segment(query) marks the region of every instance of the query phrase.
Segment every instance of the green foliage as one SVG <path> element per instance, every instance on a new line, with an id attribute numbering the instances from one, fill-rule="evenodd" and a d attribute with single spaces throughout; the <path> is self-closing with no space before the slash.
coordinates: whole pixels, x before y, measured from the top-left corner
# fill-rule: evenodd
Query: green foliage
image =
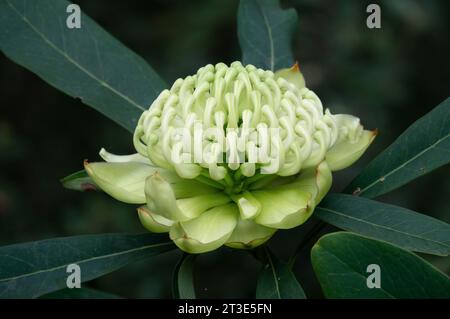
<path id="1" fill-rule="evenodd" d="M 422 259 L 402 249 L 444 256 L 449 255 L 450 239 L 449 225 L 443 222 L 407 209 L 367 199 L 385 194 L 449 162 L 450 158 L 450 99 L 447 99 L 404 132 L 395 142 L 372 161 L 345 190 L 359 196 L 329 194 L 315 211 L 317 217 L 333 225 L 365 236 L 341 232 L 327 235 L 321 238 L 312 250 L 312 264 L 326 297 L 335 298 L 450 298 L 450 280 Z M 83 27 L 75 31 L 64 27 L 64 22 L 56 12 L 65 13 L 68 2 L 64 0 L 2 0 L 0 4 L 0 48 L 7 57 L 33 72 L 50 84 L 71 96 L 76 97 L 132 132 L 141 113 L 147 109 L 166 84 L 146 62 L 107 33 L 86 15 L 82 15 Z M 103 234 L 60 238 L 0 247 L 0 298 L 120 298 L 107 293 L 86 288 L 66 290 L 67 265 L 75 263 L 81 266 L 83 282 L 102 276 L 128 264 L 175 248 L 167 236 L 150 234 L 144 235 Z M 238 13 L 238 35 L 243 62 L 274 71 L 292 65 L 296 59 L 291 49 L 291 44 L 298 22 L 295 9 L 282 10 L 278 0 L 241 0 Z M 292 269 L 266 249 L 256 291 L 256 298 L 307 298 Z M 193 255 L 184 255 L 176 266 L 173 278 L 173 293 L 176 298 L 195 298 L 193 271 L 195 259 Z M 76 190 L 94 189 L 95 185 L 83 170 L 62 179 L 64 187 Z M 381 266 L 381 289 L 367 288 L 367 267 L 370 263 Z M 340 61 L 339 52 L 325 53 Z M 316 234 L 324 228 L 318 226 Z"/>
<path id="2" fill-rule="evenodd" d="M 411 253 L 387 243 L 363 237 L 352 233 L 339 232 L 323 236 L 313 248 L 311 254 L 313 267 L 322 287 L 325 296 L 329 298 L 450 298 L 450 279 L 422 259 Z M 381 288 L 369 288 L 367 282 L 369 275 L 367 267 L 373 263 L 380 267 Z"/>
<path id="3" fill-rule="evenodd" d="M 80 99 L 86 104 L 94 108 L 132 132 L 140 115 L 166 86 L 164 82 L 146 62 L 105 31 L 86 15 L 81 16 L 82 25 L 81 29 L 70 29 L 65 26 L 65 21 L 60 17 L 65 15 L 67 5 L 71 2 L 63 0 L 36 1 L 32 0 L 6 0 L 0 2 L 0 49 L 10 58 L 17 63 L 29 69 L 50 84 L 71 96 Z"/>
<path id="4" fill-rule="evenodd" d="M 413 251 L 446 256 L 450 255 L 450 225 L 436 219 L 415 212 L 404 208 L 386 204 L 368 199 L 344 194 L 329 194 L 321 203 L 315 212 L 316 216 L 324 221 L 337 227 L 363 235 L 392 243 L 400 247 Z"/>
<path id="5" fill-rule="evenodd" d="M 449 97 L 433 110 L 417 121 L 398 137 L 395 142 L 374 159 L 347 188 L 347 191 L 362 196 L 372 198 L 393 190 L 403 185 L 416 178 L 428 173 L 437 168 L 449 163 L 450 159 L 450 99 Z"/>
<path id="6" fill-rule="evenodd" d="M 256 292 L 256 298 L 261 299 L 305 299 L 306 297 L 302 287 L 298 282 L 295 276 L 289 268 L 287 264 L 278 259 L 270 252 L 266 248 L 265 264 L 259 276 Z"/>
<path id="7" fill-rule="evenodd" d="M 194 276 L 193 278 L 195 255 L 183 254 L 180 260 L 176 266 L 173 276 L 173 294 L 174 298 L 181 299 L 195 299 L 196 297 L 194 283 Z"/>
<path id="8" fill-rule="evenodd" d="M 291 66 L 295 63 L 291 48 L 292 38 L 298 24 L 298 17 L 295 9 L 282 10 L 279 5 L 279 0 L 241 0 L 238 13 L 238 36 L 243 55 L 242 59 L 244 64 L 252 64 L 258 67 L 274 71 Z"/>
<path id="9" fill-rule="evenodd" d="M 95 183 L 85 170 L 80 170 L 61 179 L 62 184 L 65 188 L 73 190 L 80 191 L 99 190 L 99 189 Z"/>
<path id="10" fill-rule="evenodd" d="M 89 235 L 50 239 L 41 241 L 5 246 L 0 248 L 0 298 L 34 298 L 50 292 L 65 288 L 68 276 L 67 265 L 76 264 L 83 270 L 80 277 L 82 282 L 88 281 L 116 270 L 130 263 L 176 248 L 166 235 L 151 234 L 135 235 L 111 234 L 103 234 L 101 235 Z"/>

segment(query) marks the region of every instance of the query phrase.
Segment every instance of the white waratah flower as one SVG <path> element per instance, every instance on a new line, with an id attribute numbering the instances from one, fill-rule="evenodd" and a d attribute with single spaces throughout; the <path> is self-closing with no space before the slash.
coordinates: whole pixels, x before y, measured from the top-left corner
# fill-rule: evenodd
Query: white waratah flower
<path id="1" fill-rule="evenodd" d="M 244 66 L 238 61 L 228 66 L 222 63 L 201 67 L 195 75 L 176 80 L 170 90 L 164 90 L 141 116 L 134 134 L 134 145 L 138 153 L 126 156 L 113 155 L 103 150 L 99 153 L 107 162 L 85 163 L 85 169 L 99 187 L 117 200 L 134 204 L 146 204 L 138 208 L 138 215 L 144 227 L 153 232 L 167 232 L 178 247 L 189 253 L 202 253 L 216 249 L 223 245 L 238 248 L 253 248 L 265 242 L 279 229 L 287 229 L 302 225 L 311 215 L 315 207 L 330 189 L 332 178 L 331 172 L 348 167 L 362 155 L 376 135 L 376 131 L 364 130 L 358 118 L 351 115 L 341 114 L 334 115 L 323 109 L 322 103 L 315 93 L 305 87 L 303 77 L 296 66 L 273 73 L 250 65 Z"/>

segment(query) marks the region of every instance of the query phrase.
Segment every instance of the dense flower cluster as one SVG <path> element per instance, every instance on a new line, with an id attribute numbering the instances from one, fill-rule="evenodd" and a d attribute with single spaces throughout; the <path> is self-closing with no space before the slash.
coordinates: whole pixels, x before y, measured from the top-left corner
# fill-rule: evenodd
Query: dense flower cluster
<path id="1" fill-rule="evenodd" d="M 134 144 L 138 154 L 118 156 L 102 150 L 101 154 L 107 163 L 85 163 L 86 170 L 100 188 L 115 198 L 128 203 L 145 204 L 137 210 L 143 225 L 152 232 L 169 232 L 171 239 L 183 250 L 192 253 L 206 252 L 224 245 L 237 248 L 251 248 L 266 242 L 277 230 L 295 227 L 305 222 L 331 186 L 332 172 L 349 166 L 361 156 L 375 137 L 376 132 L 364 130 L 356 116 L 342 114 L 333 115 L 329 110 L 324 110 L 321 102 L 315 93 L 305 87 L 303 77 L 296 66 L 273 73 L 250 65 L 244 66 L 238 61 L 228 66 L 222 63 L 201 67 L 195 75 L 176 80 L 169 90 L 164 90 L 140 118 L 134 134 Z"/>

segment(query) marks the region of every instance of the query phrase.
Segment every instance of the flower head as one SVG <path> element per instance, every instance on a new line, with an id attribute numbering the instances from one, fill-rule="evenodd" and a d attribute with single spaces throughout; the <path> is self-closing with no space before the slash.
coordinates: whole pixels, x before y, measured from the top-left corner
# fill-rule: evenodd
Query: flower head
<path id="1" fill-rule="evenodd" d="M 134 134 L 134 144 L 138 153 L 127 156 L 117 156 L 102 150 L 100 154 L 108 163 L 86 163 L 84 167 L 100 188 L 115 198 L 128 203 L 145 204 L 138 209 L 138 215 L 143 225 L 152 232 L 169 232 L 171 238 L 182 250 L 192 253 L 208 252 L 224 245 L 237 248 L 252 248 L 265 242 L 279 229 L 293 228 L 305 222 L 331 186 L 332 172 L 349 166 L 361 156 L 375 137 L 376 132 L 364 130 L 356 116 L 342 114 L 333 115 L 328 109 L 324 110 L 321 102 L 315 93 L 305 87 L 303 77 L 296 66 L 273 73 L 250 65 L 244 66 L 238 61 L 228 66 L 222 63 L 201 67 L 195 75 L 176 80 L 169 90 L 164 90 L 140 118 Z"/>

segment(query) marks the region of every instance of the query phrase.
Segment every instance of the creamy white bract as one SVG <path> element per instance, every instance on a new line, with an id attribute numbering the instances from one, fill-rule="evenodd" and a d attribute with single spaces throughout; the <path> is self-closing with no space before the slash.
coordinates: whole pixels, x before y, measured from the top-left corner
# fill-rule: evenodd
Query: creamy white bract
<path id="1" fill-rule="evenodd" d="M 102 190 L 121 201 L 136 204 L 145 204 L 138 209 L 139 218 L 144 226 L 152 232 L 169 232 L 171 239 L 183 250 L 190 253 L 201 253 L 216 249 L 223 245 L 238 248 L 252 248 L 264 243 L 279 229 L 293 228 L 305 222 L 331 186 L 332 172 L 349 166 L 361 156 L 375 137 L 376 132 L 364 130 L 358 118 L 351 115 L 341 114 L 334 115 L 323 109 L 322 103 L 315 93 L 305 87 L 303 77 L 296 66 L 276 72 L 262 70 L 250 65 L 244 66 L 238 61 L 228 66 L 222 63 L 201 67 L 196 74 L 176 81 L 169 90 L 164 90 L 141 117 L 134 132 L 134 144 L 138 153 L 126 156 L 113 155 L 102 149 L 101 154 L 106 162 L 85 164 L 86 171 Z"/>

